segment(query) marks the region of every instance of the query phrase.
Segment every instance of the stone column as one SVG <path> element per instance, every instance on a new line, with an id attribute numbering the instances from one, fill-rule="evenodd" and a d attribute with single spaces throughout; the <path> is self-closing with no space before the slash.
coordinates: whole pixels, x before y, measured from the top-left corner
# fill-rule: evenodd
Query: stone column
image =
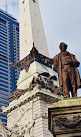
<path id="1" fill-rule="evenodd" d="M 33 44 L 33 41 L 35 46 L 39 52 L 46 56 L 49 56 L 48 51 L 45 35 L 42 22 L 40 11 L 39 7 L 38 0 L 19 0 L 19 12 L 20 28 L 20 60 L 21 60 L 29 54 L 32 48 Z"/>

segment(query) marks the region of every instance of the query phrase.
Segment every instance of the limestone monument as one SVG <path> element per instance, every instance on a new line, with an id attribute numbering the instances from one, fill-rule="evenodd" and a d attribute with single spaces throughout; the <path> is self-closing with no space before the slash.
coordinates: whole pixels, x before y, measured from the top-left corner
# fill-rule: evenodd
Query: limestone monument
<path id="1" fill-rule="evenodd" d="M 19 67 L 20 69 L 20 75 L 19 79 L 17 83 L 17 88 L 13 95 L 10 98 L 10 102 L 8 107 L 6 108 L 3 107 L 3 112 L 7 114 L 7 127 L 1 125 L 1 129 L 5 132 L 1 132 L 1 135 L 4 137 L 3 134 L 5 133 L 7 137 L 39 137 L 51 137 L 53 136 L 49 130 L 48 129 L 48 109 L 49 105 L 56 101 L 64 99 L 63 98 L 59 91 L 58 82 L 57 78 L 53 75 L 52 68 L 53 60 L 48 57 L 48 51 L 45 36 L 41 19 L 40 12 L 38 4 L 38 0 L 21 0 L 19 1 L 20 13 L 20 61 L 12 64 L 13 67 Z"/>
<path id="2" fill-rule="evenodd" d="M 41 16 L 39 7 L 38 0 L 19 0 L 19 12 L 20 28 L 20 60 L 21 60 L 29 54 L 33 46 L 33 41 L 35 45 L 35 46 L 38 51 L 44 55 L 46 55 L 48 57 L 49 55 L 47 46 L 46 39 L 43 26 Z"/>
<path id="3" fill-rule="evenodd" d="M 36 137 L 40 136 L 41 137 L 51 137 L 52 135 L 50 131 L 48 129 L 48 109 L 49 105 L 59 100 L 62 100 L 63 98 L 60 93 L 59 91 L 57 78 L 46 71 L 46 72 L 41 73 L 36 76 L 34 76 L 28 88 L 24 89 L 17 89 L 14 93 L 10 98 L 10 102 L 8 107 L 7 108 L 3 108 L 3 112 L 5 112 L 6 113 L 8 117 L 7 120 L 7 128 L 10 129 L 10 135 L 12 132 L 14 136 L 21 137 L 25 136 L 30 137 Z M 12 66 L 16 67 L 16 66 L 21 68 L 21 71 L 25 70 L 27 74 L 30 69 L 32 63 L 34 63 L 34 61 L 38 63 L 47 69 L 51 69 L 52 65 L 52 60 L 45 56 L 39 53 L 35 47 L 33 47 L 29 55 L 19 62 L 15 63 L 12 64 Z"/>
<path id="4" fill-rule="evenodd" d="M 19 0 L 19 10 L 20 26 L 20 59 L 22 64 L 22 61 L 25 57 L 29 55 L 31 50 L 32 50 L 32 49 L 34 45 L 36 49 L 37 49 L 40 54 L 41 52 L 41 54 L 46 56 L 49 57 L 47 45 L 45 35 L 42 21 L 39 7 L 38 0 L 32 1 L 34 0 Z M 30 83 L 32 80 L 34 76 L 36 76 L 41 73 L 46 72 L 51 74 L 49 75 L 53 75 L 53 72 L 51 68 L 49 67 L 47 67 L 43 65 L 35 60 L 31 63 L 30 68 L 28 72 L 23 69 L 22 70 L 20 73 L 20 75 L 19 79 L 17 83 L 17 88 L 19 89 L 23 89 L 23 90 L 29 87 Z"/>
<path id="5" fill-rule="evenodd" d="M 66 133 L 67 129 L 63 130 L 65 129 L 67 125 L 66 123 L 71 120 L 71 124 L 68 124 L 68 127 L 77 127 L 81 120 L 79 114 L 80 110 L 78 107 L 81 103 L 76 106 L 76 102 L 75 100 L 73 105 L 69 105 L 69 103 L 66 99 L 64 103 L 63 96 L 64 94 L 60 87 L 59 87 L 57 78 L 54 75 L 52 70 L 52 66 L 55 62 L 55 58 L 51 59 L 49 58 L 47 46 L 44 32 L 38 3 L 38 0 L 19 0 L 20 14 L 20 61 L 18 62 L 12 63 L 13 68 L 14 67 L 19 67 L 20 69 L 20 75 L 19 79 L 17 83 L 17 88 L 13 95 L 9 98 L 10 100 L 9 106 L 7 108 L 3 107 L 2 106 L 3 112 L 7 114 L 7 127 L 3 126 L 1 122 L 0 123 L 0 134 L 4 137 L 52 137 L 59 133 L 59 135 L 64 135 L 61 133 Z M 57 106 L 54 110 L 53 116 L 52 114 L 51 116 L 51 112 L 49 108 L 49 113 L 50 115 L 48 117 L 48 110 L 49 106 L 53 104 L 55 102 L 59 102 L 54 105 Z M 59 122 L 62 115 L 62 122 L 60 122 L 60 125 L 62 125 L 62 131 L 60 131 L 60 130 Z M 57 65 L 55 68 L 55 63 L 54 65 L 54 70 L 58 70 Z M 78 112 L 77 115 L 72 115 L 75 113 L 78 108 Z M 79 134 L 80 130 L 80 125 L 77 131 Z M 75 122 L 76 121 L 72 121 L 74 118 L 79 120 Z M 77 60 L 77 63 L 74 63 L 79 65 L 79 62 Z M 71 114 L 68 120 L 68 117 L 69 113 Z M 57 124 L 55 125 L 56 120 L 57 120 Z M 63 103 L 64 106 L 62 106 L 62 101 Z M 48 126 L 48 122 L 49 120 L 49 124 Z M 73 96 L 75 96 L 74 93 Z M 81 102 L 80 99 L 79 102 Z M 56 128 L 53 127 L 56 126 Z M 71 106 L 72 108 L 69 107 Z M 66 116 L 67 113 L 67 118 Z M 49 131 L 48 129 L 49 126 Z M 74 134 L 74 129 L 73 132 Z"/>

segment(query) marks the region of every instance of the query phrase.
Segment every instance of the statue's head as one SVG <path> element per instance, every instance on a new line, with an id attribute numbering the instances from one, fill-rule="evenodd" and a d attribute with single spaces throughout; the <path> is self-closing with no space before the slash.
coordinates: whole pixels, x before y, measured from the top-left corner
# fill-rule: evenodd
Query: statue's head
<path id="1" fill-rule="evenodd" d="M 65 52 L 67 48 L 67 45 L 63 42 L 61 43 L 60 43 L 59 47 L 62 52 Z"/>

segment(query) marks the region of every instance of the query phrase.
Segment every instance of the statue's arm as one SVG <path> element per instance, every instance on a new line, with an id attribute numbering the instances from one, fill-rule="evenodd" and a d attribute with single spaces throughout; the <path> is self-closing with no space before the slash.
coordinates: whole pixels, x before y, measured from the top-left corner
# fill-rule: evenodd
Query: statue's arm
<path id="1" fill-rule="evenodd" d="M 72 54 L 72 63 L 73 67 L 79 67 L 80 63 L 76 58 L 75 55 Z"/>
<path id="2" fill-rule="evenodd" d="M 53 70 L 58 73 L 58 56 L 56 55 L 53 59 Z"/>

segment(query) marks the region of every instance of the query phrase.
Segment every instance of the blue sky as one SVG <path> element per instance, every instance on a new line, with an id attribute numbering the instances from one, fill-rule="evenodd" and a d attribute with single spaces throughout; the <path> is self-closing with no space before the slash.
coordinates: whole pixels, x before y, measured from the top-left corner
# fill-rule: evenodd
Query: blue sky
<path id="1" fill-rule="evenodd" d="M 68 51 L 71 53 L 75 54 L 77 59 L 81 62 L 81 0 L 39 0 L 39 3 L 42 17 L 45 33 L 47 41 L 48 48 L 49 50 L 49 54 L 52 59 L 56 54 L 58 54 L 60 50 L 59 49 L 59 45 L 61 42 L 65 42 L 68 46 Z M 8 12 L 13 15 L 13 16 L 19 20 L 19 9 L 18 0 L 7 0 L 8 6 Z M 5 10 L 5 4 L 6 0 L 0 0 L 0 8 L 3 8 L 1 9 Z M 80 74 L 81 76 L 81 65 L 79 68 Z"/>

